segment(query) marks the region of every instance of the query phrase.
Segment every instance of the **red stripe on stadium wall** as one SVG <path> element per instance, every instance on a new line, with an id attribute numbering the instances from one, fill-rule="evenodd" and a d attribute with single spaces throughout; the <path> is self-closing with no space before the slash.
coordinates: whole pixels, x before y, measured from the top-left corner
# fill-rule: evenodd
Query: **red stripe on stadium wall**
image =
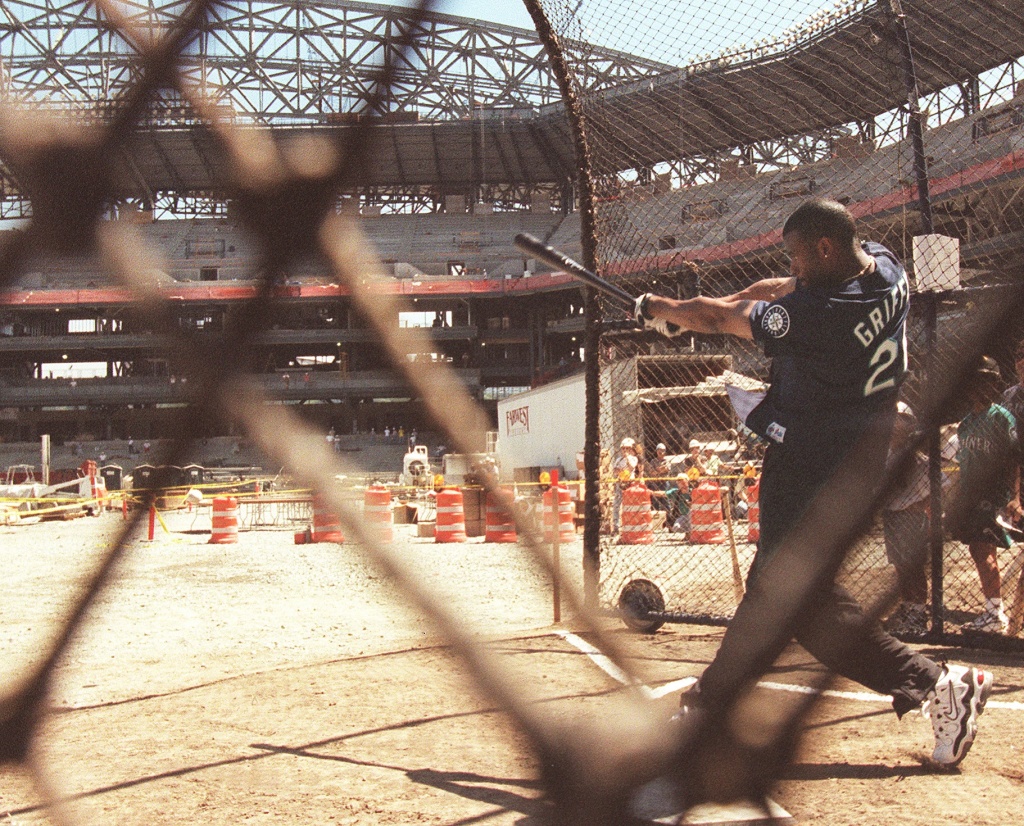
<path id="1" fill-rule="evenodd" d="M 414 285 L 411 279 L 391 279 L 372 283 L 366 287 L 370 293 L 414 296 L 443 295 L 497 295 L 515 293 L 529 294 L 557 288 L 576 281 L 561 271 L 514 279 L 492 278 L 466 280 L 420 281 Z M 651 269 L 670 269 L 686 260 L 727 261 L 781 245 L 781 228 L 725 244 L 606 264 L 602 269 L 604 275 L 623 275 Z M 996 183 L 1005 178 L 1019 177 L 1024 167 L 1024 152 L 1014 152 L 1005 156 L 978 164 L 948 176 L 930 180 L 930 192 L 935 196 L 953 197 L 962 191 Z M 58 304 L 132 303 L 139 297 L 133 291 L 122 288 L 90 288 L 74 290 L 11 290 L 0 292 L 0 306 L 45 306 Z M 256 293 L 256 286 L 179 285 L 160 289 L 161 296 L 168 302 L 197 302 L 252 299 Z M 906 187 L 881 196 L 850 204 L 849 210 L 858 219 L 877 217 L 904 207 L 915 199 L 915 187 Z M 343 285 L 290 285 L 278 289 L 282 297 L 311 299 L 347 296 L 352 291 Z"/>

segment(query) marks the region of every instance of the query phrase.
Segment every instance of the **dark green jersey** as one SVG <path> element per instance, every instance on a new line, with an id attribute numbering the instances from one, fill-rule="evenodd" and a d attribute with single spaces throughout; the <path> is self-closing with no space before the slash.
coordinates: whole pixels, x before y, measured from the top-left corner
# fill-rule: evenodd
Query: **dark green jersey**
<path id="1" fill-rule="evenodd" d="M 974 501 L 987 501 L 997 509 L 1005 506 L 1013 496 L 1013 485 L 1019 449 L 1016 421 L 1013 415 L 999 404 L 993 404 L 981 413 L 970 412 L 961 422 L 958 429 L 959 444 L 957 457 L 960 465 L 960 484 L 963 491 Z"/>

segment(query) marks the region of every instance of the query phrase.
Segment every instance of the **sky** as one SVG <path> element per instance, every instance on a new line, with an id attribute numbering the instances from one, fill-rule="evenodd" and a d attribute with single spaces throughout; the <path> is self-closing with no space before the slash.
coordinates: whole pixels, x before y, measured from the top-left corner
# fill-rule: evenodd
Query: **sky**
<path id="1" fill-rule="evenodd" d="M 676 65 L 688 65 L 698 53 L 713 52 L 751 42 L 756 38 L 778 35 L 822 9 L 833 9 L 834 0 L 675 0 L 569 0 L 546 0 L 545 7 L 550 10 L 567 9 L 578 5 L 579 35 L 588 42 Z M 436 0 L 435 11 L 533 30 L 534 26 L 522 0 Z M 414 0 L 376 0 L 391 5 L 410 5 Z"/>
<path id="2" fill-rule="evenodd" d="M 485 19 L 492 22 L 515 26 L 522 28 L 533 29 L 532 19 L 528 13 L 522 0 L 440 0 L 436 6 L 437 11 L 464 17 Z M 393 4 L 391 0 L 386 0 L 389 4 Z"/>

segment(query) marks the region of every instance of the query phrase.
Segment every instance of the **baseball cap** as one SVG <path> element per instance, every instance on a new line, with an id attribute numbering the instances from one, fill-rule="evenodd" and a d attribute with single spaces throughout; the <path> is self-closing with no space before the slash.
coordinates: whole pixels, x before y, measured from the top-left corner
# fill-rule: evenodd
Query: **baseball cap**
<path id="1" fill-rule="evenodd" d="M 694 439 L 689 442 L 689 448 L 700 447 L 700 443 L 695 439 Z"/>
<path id="2" fill-rule="evenodd" d="M 982 356 L 977 365 L 975 375 L 978 378 L 983 378 L 998 379 L 1001 377 L 998 364 L 994 359 L 988 356 Z"/>
<path id="3" fill-rule="evenodd" d="M 658 443 L 656 446 L 656 450 L 665 450 L 667 449 L 665 444 L 663 443 Z"/>
<path id="4" fill-rule="evenodd" d="M 634 447 L 636 443 L 634 439 L 630 437 L 624 437 L 620 444 L 620 447 Z"/>
<path id="5" fill-rule="evenodd" d="M 897 415 L 904 425 L 913 428 L 917 428 L 917 418 L 912 408 L 906 403 L 902 401 L 897 401 Z"/>

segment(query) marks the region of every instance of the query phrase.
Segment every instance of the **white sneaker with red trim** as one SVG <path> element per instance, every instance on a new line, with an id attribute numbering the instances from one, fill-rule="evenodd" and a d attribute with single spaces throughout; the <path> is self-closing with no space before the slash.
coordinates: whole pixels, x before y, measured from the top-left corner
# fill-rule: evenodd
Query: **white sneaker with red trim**
<path id="1" fill-rule="evenodd" d="M 926 698 L 923 711 L 931 719 L 935 740 L 932 762 L 944 767 L 954 767 L 962 761 L 972 746 L 977 733 L 977 719 L 983 711 L 992 689 L 993 682 L 992 673 L 972 667 L 945 665 L 941 676 Z"/>

